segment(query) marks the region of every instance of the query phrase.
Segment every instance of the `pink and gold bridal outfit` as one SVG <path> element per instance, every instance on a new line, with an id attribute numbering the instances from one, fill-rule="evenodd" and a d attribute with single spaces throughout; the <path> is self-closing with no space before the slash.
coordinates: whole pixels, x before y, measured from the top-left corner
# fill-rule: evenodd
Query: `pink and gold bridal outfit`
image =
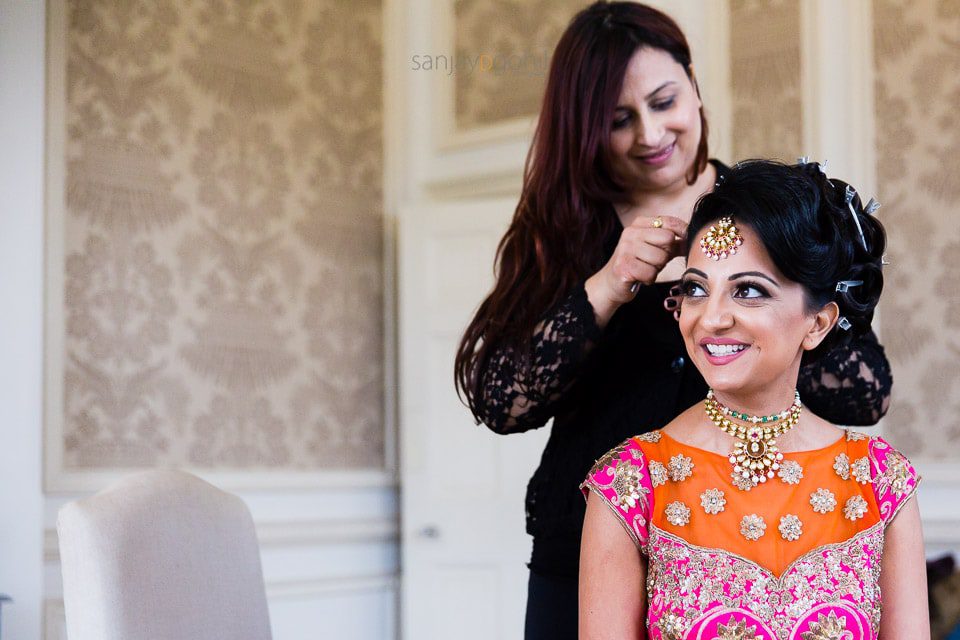
<path id="1" fill-rule="evenodd" d="M 610 508 L 647 561 L 647 627 L 652 640 L 877 640 L 881 614 L 880 571 L 885 529 L 913 494 L 920 479 L 907 459 L 881 438 L 849 431 L 830 447 L 787 454 L 774 477 L 756 486 L 732 475 L 729 457 L 685 445 L 659 430 L 629 439 L 599 459 L 582 486 L 585 497 L 590 490 Z"/>

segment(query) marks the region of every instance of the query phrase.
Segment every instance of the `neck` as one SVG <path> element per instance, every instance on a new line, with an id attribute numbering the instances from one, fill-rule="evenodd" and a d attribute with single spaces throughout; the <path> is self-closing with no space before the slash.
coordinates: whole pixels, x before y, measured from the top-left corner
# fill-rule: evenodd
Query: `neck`
<path id="1" fill-rule="evenodd" d="M 790 408 L 795 398 L 795 388 L 778 388 L 774 390 L 767 390 L 750 393 L 744 393 L 737 391 L 714 391 L 714 396 L 718 402 L 732 410 L 754 416 L 767 416 L 777 414 Z"/>
<path id="2" fill-rule="evenodd" d="M 705 193 L 711 191 L 716 180 L 716 168 L 709 163 L 693 185 L 688 184 L 685 176 L 672 185 L 664 188 L 645 190 L 636 190 L 630 193 L 631 202 L 616 206 L 624 227 L 628 226 L 637 215 L 670 215 L 685 220 L 689 220 L 696 200 Z"/>

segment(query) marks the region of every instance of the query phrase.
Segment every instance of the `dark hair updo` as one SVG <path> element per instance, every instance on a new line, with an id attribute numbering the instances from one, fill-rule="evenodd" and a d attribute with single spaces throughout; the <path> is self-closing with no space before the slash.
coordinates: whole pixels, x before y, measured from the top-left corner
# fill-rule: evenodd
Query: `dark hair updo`
<path id="1" fill-rule="evenodd" d="M 828 351 L 868 331 L 883 287 L 881 264 L 886 244 L 885 230 L 878 220 L 865 212 L 859 195 L 854 194 L 851 203 L 856 216 L 856 222 L 846 201 L 847 183 L 837 179 L 828 179 L 818 163 L 791 165 L 765 160 L 752 160 L 738 164 L 711 193 L 704 195 L 696 205 L 688 228 L 687 253 L 698 246 L 704 229 L 724 216 L 732 216 L 737 225 L 750 227 L 760 239 L 775 265 L 786 278 L 800 284 L 805 291 L 808 310 L 814 312 L 833 300 L 837 303 L 840 315 L 848 320 L 851 325 L 847 331 L 837 325 L 817 348 L 804 354 L 803 364 L 812 362 Z M 858 281 L 863 283 L 844 291 L 837 291 L 838 281 Z"/>

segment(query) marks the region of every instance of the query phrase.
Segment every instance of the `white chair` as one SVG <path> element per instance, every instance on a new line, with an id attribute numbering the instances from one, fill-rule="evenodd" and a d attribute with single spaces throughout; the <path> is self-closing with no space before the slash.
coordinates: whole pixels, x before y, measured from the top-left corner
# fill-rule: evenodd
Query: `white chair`
<path id="1" fill-rule="evenodd" d="M 243 501 L 189 474 L 170 470 L 154 470 L 128 477 L 92 497 L 67 504 L 59 511 L 58 528 L 68 640 L 270 640 L 271 635 L 259 551 L 252 518 Z"/>

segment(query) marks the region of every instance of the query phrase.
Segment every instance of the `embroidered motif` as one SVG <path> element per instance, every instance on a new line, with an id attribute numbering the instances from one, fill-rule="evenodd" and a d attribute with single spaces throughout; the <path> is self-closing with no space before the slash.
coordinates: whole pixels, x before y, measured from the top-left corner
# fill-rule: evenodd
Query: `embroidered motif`
<path id="1" fill-rule="evenodd" d="M 803 470 L 800 464 L 792 460 L 786 460 L 782 462 L 778 475 L 784 483 L 793 485 L 798 484 L 803 475 Z"/>
<path id="2" fill-rule="evenodd" d="M 879 486 L 881 492 L 887 488 L 895 495 L 898 500 L 910 491 L 910 485 L 911 473 L 910 466 L 906 458 L 902 454 L 892 449 L 887 455 L 885 461 L 886 467 L 875 481 Z"/>
<path id="3" fill-rule="evenodd" d="M 657 487 L 665 483 L 668 478 L 668 473 L 666 467 L 660 462 L 651 460 L 648 465 L 648 470 L 653 487 Z"/>
<path id="4" fill-rule="evenodd" d="M 596 461 L 589 475 L 594 475 L 605 467 L 620 459 L 622 453 L 627 449 L 629 440 L 618 445 L 607 452 Z"/>
<path id="5" fill-rule="evenodd" d="M 717 631 L 718 635 L 712 640 L 755 640 L 760 637 L 756 635 L 756 625 L 747 626 L 745 620 L 737 620 L 731 615 L 726 625 L 722 624 L 718 625 Z"/>
<path id="6" fill-rule="evenodd" d="M 702 506 L 706 513 L 713 515 L 723 512 L 726 502 L 723 491 L 715 488 L 711 488 L 703 492 L 700 496 Z"/>
<path id="7" fill-rule="evenodd" d="M 661 439 L 661 434 L 660 430 L 654 430 L 656 431 L 647 432 L 634 437 L 638 440 L 650 443 L 659 443 Z"/>
<path id="8" fill-rule="evenodd" d="M 801 633 L 801 640 L 854 640 L 852 632 L 846 630 L 846 617 L 837 618 L 835 611 L 831 610 L 828 615 L 818 614 L 818 618 L 817 622 L 810 622 L 808 626 L 808 631 Z"/>
<path id="9" fill-rule="evenodd" d="M 835 496 L 832 492 L 826 489 L 820 488 L 811 494 L 810 503 L 814 511 L 818 513 L 825 514 L 833 511 L 837 504 Z"/>
<path id="10" fill-rule="evenodd" d="M 780 518 L 779 527 L 778 527 L 782 537 L 788 541 L 795 541 L 802 535 L 802 522 L 796 515 L 788 514 Z"/>
<path id="11" fill-rule="evenodd" d="M 750 478 L 744 478 L 742 475 L 735 472 L 731 472 L 731 476 L 732 484 L 739 489 L 746 491 L 750 491 L 754 485 Z"/>
<path id="12" fill-rule="evenodd" d="M 683 502 L 676 501 L 667 505 L 665 509 L 665 513 L 667 521 L 676 526 L 684 526 L 689 523 L 691 511 Z"/>
<path id="13" fill-rule="evenodd" d="M 652 628 L 660 628 L 659 621 L 670 615 L 677 621 L 686 618 L 685 634 L 692 637 L 714 640 L 719 630 L 706 634 L 703 620 L 710 619 L 731 626 L 731 614 L 746 621 L 748 625 L 757 624 L 762 638 L 799 639 L 802 631 L 815 634 L 830 626 L 811 627 L 809 623 L 813 610 L 823 603 L 843 602 L 845 611 L 859 619 L 863 629 L 871 628 L 872 633 L 863 637 L 875 639 L 879 630 L 881 601 L 878 585 L 883 548 L 884 528 L 881 522 L 843 542 L 821 546 L 800 556 L 779 576 L 735 553 L 691 545 L 678 536 L 664 531 L 654 525 L 650 525 L 648 584 L 649 621 Z M 662 634 L 664 638 L 674 639 L 683 636 Z M 848 640 L 841 629 L 840 639 Z M 829 615 L 823 622 L 829 624 Z"/>
<path id="14" fill-rule="evenodd" d="M 629 461 L 619 460 L 614 470 L 614 479 L 611 486 L 616 495 L 611 502 L 625 512 L 636 506 L 637 502 L 641 497 L 649 494 L 649 489 L 641 485 L 641 469 Z"/>
<path id="15" fill-rule="evenodd" d="M 867 511 L 868 505 L 865 499 L 859 495 L 855 495 L 847 500 L 843 509 L 844 517 L 852 521 L 855 521 L 863 517 Z"/>
<path id="16" fill-rule="evenodd" d="M 692 475 L 694 465 L 692 458 L 678 454 L 671 458 L 667 466 L 670 479 L 676 482 L 680 482 Z"/>
<path id="17" fill-rule="evenodd" d="M 682 640 L 686 630 L 687 622 L 685 618 L 670 613 L 663 616 L 658 622 L 658 627 L 661 633 L 663 640 Z"/>
<path id="18" fill-rule="evenodd" d="M 743 517 L 741 521 L 740 529 L 741 533 L 747 540 L 755 541 L 765 534 L 766 524 L 762 518 L 754 513 Z"/>
<path id="19" fill-rule="evenodd" d="M 850 471 L 854 479 L 861 484 L 866 484 L 871 482 L 871 477 L 870 462 L 868 457 L 864 456 L 853 462 L 850 466 Z"/>
<path id="20" fill-rule="evenodd" d="M 845 453 L 841 453 L 836 456 L 833 468 L 838 475 L 844 480 L 848 480 L 850 476 L 850 463 L 849 458 Z"/>
<path id="21" fill-rule="evenodd" d="M 847 442 L 865 440 L 869 438 L 869 436 L 861 432 L 850 429 L 845 429 Z"/>

